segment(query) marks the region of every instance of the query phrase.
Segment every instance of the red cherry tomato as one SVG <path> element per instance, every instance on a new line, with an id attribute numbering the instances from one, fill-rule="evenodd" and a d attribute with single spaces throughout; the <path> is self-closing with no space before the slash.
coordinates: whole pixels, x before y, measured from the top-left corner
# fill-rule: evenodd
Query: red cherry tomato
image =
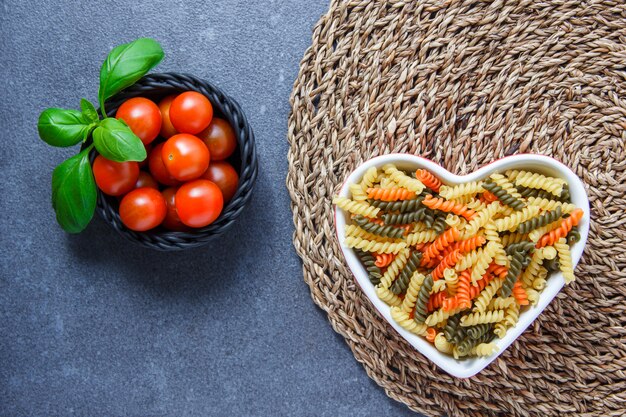
<path id="1" fill-rule="evenodd" d="M 198 178 L 204 173 L 209 165 L 210 157 L 209 151 L 205 144 L 195 136 L 188 134 L 178 134 L 173 136 L 165 142 L 162 148 L 162 160 L 167 170 L 172 177 L 181 181 L 186 181 Z"/>
<path id="2" fill-rule="evenodd" d="M 99 189 L 105 194 L 113 196 L 119 196 L 125 194 L 134 188 L 136 182 L 139 174 L 139 168 L 138 163 L 133 161 L 125 162 L 117 162 L 109 160 L 98 154 L 93 164 L 93 171 L 96 183 Z"/>
<path id="3" fill-rule="evenodd" d="M 194 91 L 190 91 L 179 94 L 173 101 L 169 109 L 169 113 L 170 119 L 174 127 L 178 132 L 183 133 L 196 134 L 207 128 L 211 121 L 213 116 L 213 109 L 209 100 L 203 95 Z"/>
<path id="4" fill-rule="evenodd" d="M 152 144 L 144 144 L 144 147 L 146 151 L 146 158 L 142 161 L 138 162 L 139 167 L 142 168 L 143 168 L 148 165 L 149 156 L 152 149 Z"/>
<path id="5" fill-rule="evenodd" d="M 228 162 L 222 161 L 215 161 L 210 164 L 208 169 L 201 177 L 213 182 L 219 187 L 223 194 L 224 202 L 228 202 L 233 197 L 237 190 L 239 177 L 235 169 Z"/>
<path id="6" fill-rule="evenodd" d="M 124 102 L 117 111 L 115 117 L 125 121 L 130 128 L 141 140 L 145 144 L 152 142 L 158 135 L 161 128 L 161 113 L 157 105 L 152 101 L 142 97 L 135 97 Z"/>
<path id="7" fill-rule="evenodd" d="M 225 120 L 217 118 L 213 118 L 212 122 L 206 129 L 201 132 L 198 136 L 207 146 L 211 155 L 212 160 L 223 160 L 232 155 L 237 145 L 234 132 L 229 123 Z"/>
<path id="8" fill-rule="evenodd" d="M 183 224 L 192 227 L 203 227 L 208 225 L 217 219 L 223 208 L 223 196 L 218 186 L 209 180 L 199 179 L 183 184 L 176 193 L 175 198 L 176 207 L 178 215 Z"/>
<path id="9" fill-rule="evenodd" d="M 162 118 L 162 122 L 161 126 L 160 135 L 161 136 L 166 139 L 178 133 L 172 124 L 170 119 L 169 112 L 170 106 L 176 95 L 169 95 L 161 100 L 158 106 L 160 110 Z"/>
<path id="10" fill-rule="evenodd" d="M 165 199 L 158 190 L 145 187 L 136 189 L 128 193 L 122 200 L 119 207 L 120 218 L 125 226 L 134 231 L 146 231 L 158 226 L 164 220 L 167 210 Z"/>
<path id="11" fill-rule="evenodd" d="M 160 183 L 169 186 L 175 186 L 179 184 L 177 180 L 170 175 L 162 160 L 162 149 L 164 144 L 160 143 L 154 147 L 148 157 L 149 161 L 149 169 L 152 176 Z"/>
<path id="12" fill-rule="evenodd" d="M 156 189 L 158 190 L 159 188 L 158 182 L 148 173 L 140 170 L 138 178 L 135 185 L 135 188 L 141 188 L 146 187 Z"/>
<path id="13" fill-rule="evenodd" d="M 162 191 L 162 194 L 166 202 L 167 208 L 167 212 L 164 220 L 162 224 L 165 228 L 175 231 L 185 231 L 189 228 L 183 224 L 180 219 L 177 213 L 175 201 L 175 195 L 178 189 L 174 187 L 170 187 Z"/>

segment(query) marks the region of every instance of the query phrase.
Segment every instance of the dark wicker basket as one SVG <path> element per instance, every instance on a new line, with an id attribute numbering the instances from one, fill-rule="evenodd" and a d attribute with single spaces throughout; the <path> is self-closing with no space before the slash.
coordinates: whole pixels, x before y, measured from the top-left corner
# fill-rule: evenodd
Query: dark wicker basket
<path id="1" fill-rule="evenodd" d="M 153 249 L 165 251 L 179 250 L 196 247 L 204 244 L 226 231 L 240 214 L 250 197 L 257 175 L 257 159 L 253 132 L 238 103 L 208 82 L 186 74 L 165 73 L 146 75 L 135 84 L 106 101 L 107 114 L 113 118 L 119 106 L 126 100 L 136 96 L 149 98 L 156 101 L 170 94 L 186 91 L 196 91 L 206 96 L 212 103 L 215 115 L 228 121 L 234 129 L 238 143 L 237 152 L 228 160 L 239 173 L 239 185 L 236 194 L 225 206 L 217 220 L 208 226 L 188 232 L 169 231 L 159 228 L 145 232 L 135 232 L 125 227 L 121 221 L 118 210 L 119 202 L 117 198 L 106 195 L 98 191 L 97 211 L 112 227 L 129 240 Z M 91 155 L 92 161 L 96 154 L 94 149 Z"/>

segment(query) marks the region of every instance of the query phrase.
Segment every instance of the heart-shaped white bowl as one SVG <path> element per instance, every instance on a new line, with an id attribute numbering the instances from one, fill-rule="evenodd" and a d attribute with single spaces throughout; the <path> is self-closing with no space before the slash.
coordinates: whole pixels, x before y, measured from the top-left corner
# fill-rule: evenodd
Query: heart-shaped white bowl
<path id="1" fill-rule="evenodd" d="M 503 339 L 495 339 L 499 351 L 490 356 L 478 358 L 468 358 L 457 360 L 436 350 L 434 346 L 423 338 L 409 332 L 397 324 L 391 317 L 390 307 L 377 297 L 374 286 L 370 282 L 366 271 L 353 250 L 343 244 L 345 237 L 345 226 L 350 223 L 349 215 L 342 210 L 335 208 L 335 222 L 336 230 L 343 254 L 357 282 L 380 314 L 390 323 L 393 328 L 416 349 L 445 371 L 456 377 L 463 378 L 474 376 L 498 357 L 539 315 L 553 299 L 564 285 L 564 279 L 561 273 L 554 273 L 550 275 L 545 288 L 540 294 L 538 303 L 522 312 L 517 325 L 509 329 Z M 572 203 L 583 210 L 585 214 L 578 227 L 582 239 L 571 247 L 572 260 L 575 267 L 579 263 L 588 236 L 589 226 L 589 200 L 582 182 L 570 169 L 555 159 L 546 156 L 531 154 L 523 154 L 503 158 L 491 163 L 468 175 L 460 176 L 451 173 L 431 160 L 408 154 L 390 154 L 373 158 L 365 162 L 352 172 L 339 191 L 339 196 L 350 197 L 349 185 L 360 181 L 367 169 L 374 166 L 379 168 L 388 163 L 392 163 L 402 170 L 413 171 L 419 168 L 427 169 L 449 186 L 484 178 L 495 172 L 503 172 L 510 169 L 527 170 L 565 179 L 569 185 Z"/>

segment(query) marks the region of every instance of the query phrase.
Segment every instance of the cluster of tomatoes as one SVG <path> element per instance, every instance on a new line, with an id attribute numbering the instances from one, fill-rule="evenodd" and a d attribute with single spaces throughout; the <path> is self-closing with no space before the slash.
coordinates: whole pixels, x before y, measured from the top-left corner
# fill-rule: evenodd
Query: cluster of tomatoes
<path id="1" fill-rule="evenodd" d="M 206 226 L 217 219 L 226 203 L 232 198 L 238 188 L 238 175 L 235 169 L 225 160 L 235 152 L 236 142 L 234 131 L 227 121 L 214 117 L 211 103 L 204 95 L 190 90 L 177 95 L 167 96 L 157 104 L 147 98 L 139 97 L 129 99 L 120 106 L 115 118 L 122 119 L 141 140 L 146 148 L 148 157 L 142 162 L 117 162 L 109 160 L 100 155 L 94 161 L 93 170 L 96 183 L 100 190 L 107 195 L 122 197 L 119 207 L 120 217 L 125 226 L 134 231 L 145 231 L 160 226 L 170 230 L 183 231 Z"/>

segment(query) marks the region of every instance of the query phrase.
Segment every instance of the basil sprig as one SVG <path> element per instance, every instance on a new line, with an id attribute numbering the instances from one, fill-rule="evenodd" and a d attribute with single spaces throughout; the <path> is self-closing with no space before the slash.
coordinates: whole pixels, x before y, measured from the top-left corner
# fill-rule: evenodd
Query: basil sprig
<path id="1" fill-rule="evenodd" d="M 93 104 L 84 98 L 80 103 L 80 110 L 52 108 L 44 110 L 38 119 L 38 131 L 41 139 L 49 145 L 59 147 L 68 147 L 86 141 L 91 134 L 94 142 L 78 154 L 68 159 L 56 167 L 52 176 L 52 205 L 56 213 L 57 222 L 68 233 L 78 233 L 86 227 L 92 218 L 95 210 L 97 195 L 97 190 L 89 158 L 89 153 L 93 147 L 104 157 L 118 162 L 133 161 L 143 161 L 146 157 L 146 150 L 141 141 L 123 121 L 107 117 L 104 105 L 107 99 L 136 82 L 163 59 L 164 53 L 157 41 L 147 38 L 141 38 L 132 42 L 118 46 L 110 52 L 101 69 L 98 97 L 102 120 Z"/>

